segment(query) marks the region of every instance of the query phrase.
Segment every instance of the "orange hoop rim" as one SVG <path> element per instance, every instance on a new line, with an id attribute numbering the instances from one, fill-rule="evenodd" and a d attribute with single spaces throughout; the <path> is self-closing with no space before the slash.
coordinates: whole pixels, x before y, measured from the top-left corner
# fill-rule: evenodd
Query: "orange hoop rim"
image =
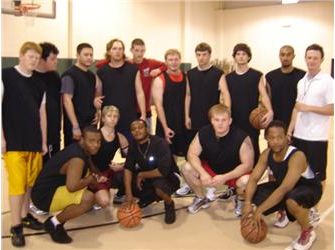
<path id="1" fill-rule="evenodd" d="M 42 6 L 40 4 L 32 3 L 22 3 L 18 6 L 15 6 L 15 10 L 17 10 L 21 12 L 28 12 L 29 10 L 33 10 L 38 9 Z"/>

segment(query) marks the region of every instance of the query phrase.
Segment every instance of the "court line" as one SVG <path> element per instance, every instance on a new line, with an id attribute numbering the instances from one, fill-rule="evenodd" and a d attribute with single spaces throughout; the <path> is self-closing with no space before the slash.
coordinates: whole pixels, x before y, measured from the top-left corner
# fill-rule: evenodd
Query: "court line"
<path id="1" fill-rule="evenodd" d="M 320 219 L 316 224 L 315 228 L 321 223 L 325 220 L 325 219 L 333 210 L 334 209 L 334 205 L 331 205 L 331 206 L 322 213 L 321 212 Z M 293 250 L 293 243 L 295 242 L 292 242 L 289 246 L 284 249 L 286 250 Z"/>
<path id="2" fill-rule="evenodd" d="M 94 225 L 78 227 L 66 229 L 66 231 L 76 231 L 81 230 L 94 228 L 106 226 L 110 225 L 119 224 L 119 221 L 113 221 L 111 222 L 103 223 Z M 156 213 L 143 216 L 142 218 L 144 219 L 160 215 L 165 214 L 165 211 L 157 213 Z M 31 236 L 48 234 L 47 232 L 43 231 L 42 232 L 30 233 L 24 234 L 24 236 Z M 189 206 L 182 206 L 184 207 L 176 208 L 175 211 L 176 211 L 184 209 L 188 207 Z M 10 235 L 3 235 L 1 238 L 3 239 L 10 238 Z"/>

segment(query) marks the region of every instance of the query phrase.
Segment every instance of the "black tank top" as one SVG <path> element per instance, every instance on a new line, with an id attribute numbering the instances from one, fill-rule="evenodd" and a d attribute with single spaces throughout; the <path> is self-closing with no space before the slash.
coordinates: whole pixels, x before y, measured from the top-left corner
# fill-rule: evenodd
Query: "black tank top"
<path id="1" fill-rule="evenodd" d="M 138 70 L 136 65 L 133 65 L 127 62 L 125 62 L 121 67 L 117 68 L 111 68 L 108 63 L 98 70 L 97 73 L 102 83 L 103 96 L 105 96 L 103 100 L 103 106 L 112 105 L 117 106 L 121 114 L 120 119 L 116 128 L 129 131 L 130 123 L 137 118 L 136 105 L 136 92 L 135 85 L 136 75 Z"/>
<path id="2" fill-rule="evenodd" d="M 186 88 L 186 78 L 184 72 L 183 74 L 181 82 L 177 82 L 171 79 L 169 75 L 165 71 L 163 74 L 165 81 L 165 85 L 163 97 L 163 106 L 168 126 L 172 129 L 175 133 L 180 134 L 184 132 L 185 128 L 184 123 L 185 117 L 184 113 Z M 158 123 L 157 124 L 157 135 L 164 136 L 164 132 L 161 124 L 157 118 Z"/>
<path id="3" fill-rule="evenodd" d="M 189 83 L 191 97 L 190 110 L 190 116 L 192 124 L 192 129 L 198 130 L 205 125 L 209 124 L 208 115 L 208 110 L 214 105 L 219 103 L 220 100 L 219 82 L 223 72 L 215 67 L 213 66 L 207 70 L 201 71 L 196 67 L 187 72 L 187 75 Z"/>
<path id="4" fill-rule="evenodd" d="M 220 174 L 226 173 L 232 170 L 241 163 L 239 154 L 240 148 L 247 135 L 245 132 L 238 128 L 232 126 L 229 131 L 228 134 L 220 138 L 216 137 L 213 127 L 210 125 L 208 125 L 199 130 L 199 139 L 202 150 L 201 157 L 200 155 L 201 160 L 207 161 L 209 165 L 215 173 Z"/>
<path id="5" fill-rule="evenodd" d="M 258 87 L 259 83 L 262 73 L 254 69 L 250 68 L 247 72 L 241 75 L 237 74 L 235 70 L 226 76 L 227 83 L 231 98 L 232 106 L 232 114 L 233 124 L 238 127 L 242 129 L 246 132 L 251 136 L 255 136 L 259 134 L 259 130 L 253 128 L 249 121 L 249 115 L 253 109 L 258 106 L 259 98 L 259 94 Z"/>
<path id="6" fill-rule="evenodd" d="M 100 171 L 104 171 L 108 169 L 109 169 L 109 165 L 112 159 L 113 159 L 116 152 L 120 146 L 118 133 L 116 131 L 115 134 L 115 138 L 111 141 L 106 141 L 104 137 L 103 138 L 101 144 L 101 146 L 97 154 L 92 156 L 92 160 L 95 165 Z"/>

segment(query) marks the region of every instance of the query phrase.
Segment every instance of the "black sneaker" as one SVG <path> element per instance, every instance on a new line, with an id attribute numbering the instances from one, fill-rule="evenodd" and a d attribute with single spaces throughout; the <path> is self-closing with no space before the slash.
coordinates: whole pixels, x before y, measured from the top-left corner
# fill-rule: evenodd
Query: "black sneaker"
<path id="1" fill-rule="evenodd" d="M 25 238 L 23 234 L 23 225 L 21 224 L 18 225 L 10 228 L 10 232 L 11 240 L 12 245 L 16 247 L 21 247 L 25 246 Z"/>
<path id="2" fill-rule="evenodd" d="M 35 230 L 43 230 L 44 226 L 43 227 L 43 223 L 39 222 L 35 217 L 33 217 L 29 212 L 26 217 L 22 218 L 22 223 L 24 227 Z"/>
<path id="3" fill-rule="evenodd" d="M 218 196 L 218 199 L 222 201 L 228 201 L 234 197 L 235 195 L 236 197 L 236 189 L 233 187 L 228 187 L 222 194 Z"/>
<path id="4" fill-rule="evenodd" d="M 170 224 L 174 223 L 176 219 L 175 206 L 174 201 L 173 201 L 169 204 L 168 204 L 164 202 L 165 210 L 165 222 L 166 224 Z"/>
<path id="5" fill-rule="evenodd" d="M 125 202 L 125 195 L 120 195 L 116 194 L 113 199 L 113 204 L 117 204 L 117 205 L 121 204 Z"/>
<path id="6" fill-rule="evenodd" d="M 55 227 L 51 220 L 52 217 L 49 217 L 44 223 L 44 225 L 45 231 L 49 233 L 53 241 L 59 243 L 64 244 L 71 243 L 72 241 L 72 239 L 67 233 L 63 226 L 63 224 L 59 224 Z"/>

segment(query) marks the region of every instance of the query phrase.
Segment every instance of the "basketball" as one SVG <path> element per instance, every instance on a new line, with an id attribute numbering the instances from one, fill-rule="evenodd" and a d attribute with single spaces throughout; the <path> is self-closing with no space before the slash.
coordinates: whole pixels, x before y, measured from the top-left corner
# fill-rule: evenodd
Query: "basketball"
<path id="1" fill-rule="evenodd" d="M 260 106 L 254 109 L 253 109 L 249 116 L 249 120 L 251 125 L 255 128 L 258 129 L 263 129 L 266 127 L 262 126 L 261 121 L 263 117 L 267 112 L 267 111 L 264 107 Z"/>
<path id="2" fill-rule="evenodd" d="M 252 216 L 246 216 L 241 219 L 241 234 L 245 240 L 246 240 L 251 243 L 258 243 L 265 239 L 267 234 L 267 226 L 264 220 L 261 218 L 260 226 L 258 226 L 258 225 Z"/>
<path id="3" fill-rule="evenodd" d="M 134 227 L 140 224 L 142 217 L 142 213 L 140 207 L 136 204 L 138 203 L 134 203 L 130 205 L 129 204 L 125 204 L 120 207 L 117 212 L 117 217 L 119 221 L 120 225 L 124 226 L 122 227 L 130 228 Z"/>

